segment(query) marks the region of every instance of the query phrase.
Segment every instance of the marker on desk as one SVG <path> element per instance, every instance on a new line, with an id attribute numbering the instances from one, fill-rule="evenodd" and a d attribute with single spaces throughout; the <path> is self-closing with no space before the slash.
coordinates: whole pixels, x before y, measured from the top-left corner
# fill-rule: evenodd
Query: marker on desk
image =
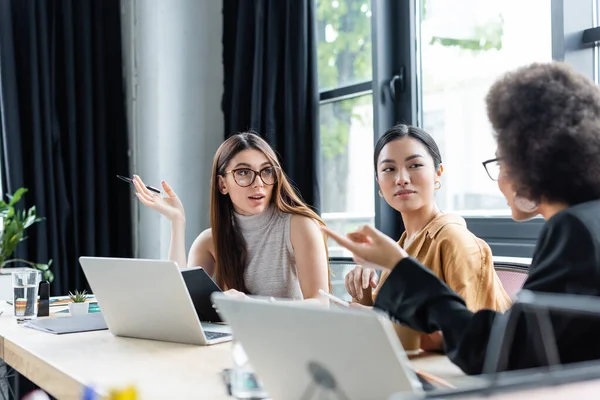
<path id="1" fill-rule="evenodd" d="M 331 301 L 341 306 L 348 307 L 351 305 L 347 302 L 325 291 L 321 289 L 320 288 L 318 293 L 322 296 L 326 297 Z"/>
<path id="2" fill-rule="evenodd" d="M 114 389 L 110 390 L 109 395 L 106 399 L 111 400 L 137 400 L 138 396 L 136 388 L 132 386 L 130 386 L 123 389 Z M 85 386 L 82 395 L 82 400 L 99 400 L 100 398 L 91 386 Z"/>
<path id="3" fill-rule="evenodd" d="M 136 387 L 130 386 L 126 388 L 121 390 L 111 390 L 109 394 L 109 399 L 112 400 L 137 400 L 138 398 Z"/>
<path id="4" fill-rule="evenodd" d="M 81 400 L 95 400 L 98 398 L 95 392 L 92 387 L 88 386 L 85 386 L 83 392 Z"/>

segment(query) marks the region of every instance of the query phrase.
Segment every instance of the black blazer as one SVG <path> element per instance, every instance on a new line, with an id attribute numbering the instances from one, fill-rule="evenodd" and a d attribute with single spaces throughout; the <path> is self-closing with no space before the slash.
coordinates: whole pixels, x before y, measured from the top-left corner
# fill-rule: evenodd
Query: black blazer
<path id="1" fill-rule="evenodd" d="M 385 312 L 395 321 L 426 333 L 442 330 L 447 356 L 467 374 L 478 374 L 482 372 L 486 349 L 494 319 L 498 313 L 491 310 L 483 310 L 473 313 L 466 308 L 464 300 L 413 258 L 405 258 L 398 263 L 382 286 L 373 306 Z M 545 223 L 540 233 L 524 289 L 541 292 L 578 294 L 600 296 L 600 199 L 571 207 L 556 214 Z M 600 318 L 558 315 L 552 315 L 552 321 L 561 363 L 567 363 L 600 359 Z M 508 369 L 521 369 L 546 365 L 546 360 L 539 360 L 536 345 L 540 340 L 538 327 L 522 317 L 517 325 L 508 361 Z"/>

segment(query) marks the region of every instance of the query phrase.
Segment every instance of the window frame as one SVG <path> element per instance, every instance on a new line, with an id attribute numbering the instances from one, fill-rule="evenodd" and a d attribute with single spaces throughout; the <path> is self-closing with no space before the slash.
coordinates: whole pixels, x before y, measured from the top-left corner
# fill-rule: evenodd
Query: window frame
<path id="1" fill-rule="evenodd" d="M 373 95 L 374 81 L 372 80 L 366 80 L 355 83 L 340 86 L 335 88 L 323 90 L 319 90 L 319 108 L 326 104 L 339 102 L 367 95 Z M 324 220 L 330 219 L 327 217 L 335 217 L 338 213 L 333 212 L 331 213 L 321 211 L 320 214 Z M 373 17 L 371 17 L 371 30 L 373 23 Z M 376 217 L 377 213 L 376 208 L 373 211 Z M 319 185 L 324 187 L 324 184 Z"/>

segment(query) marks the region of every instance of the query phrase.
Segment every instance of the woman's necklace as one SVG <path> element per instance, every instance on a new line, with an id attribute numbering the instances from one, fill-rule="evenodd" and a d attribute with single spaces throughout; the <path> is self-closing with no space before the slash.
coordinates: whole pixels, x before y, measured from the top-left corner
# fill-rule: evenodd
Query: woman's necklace
<path id="1" fill-rule="evenodd" d="M 434 220 L 438 215 L 443 214 L 441 211 L 437 211 L 431 219 L 421 228 L 416 232 L 406 237 L 404 244 L 404 249 L 408 248 L 412 243 L 416 237 L 420 235 L 424 229 L 428 226 L 430 222 Z"/>

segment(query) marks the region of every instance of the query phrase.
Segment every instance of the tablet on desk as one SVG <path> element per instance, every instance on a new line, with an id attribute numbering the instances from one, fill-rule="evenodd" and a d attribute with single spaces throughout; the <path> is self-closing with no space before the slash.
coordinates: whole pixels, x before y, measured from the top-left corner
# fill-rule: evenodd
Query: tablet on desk
<path id="1" fill-rule="evenodd" d="M 202 267 L 189 267 L 187 268 L 181 268 L 181 273 L 200 321 L 207 322 L 222 322 L 221 318 L 213 306 L 211 299 L 211 294 L 215 292 L 223 292 L 220 288 L 206 272 Z"/>

